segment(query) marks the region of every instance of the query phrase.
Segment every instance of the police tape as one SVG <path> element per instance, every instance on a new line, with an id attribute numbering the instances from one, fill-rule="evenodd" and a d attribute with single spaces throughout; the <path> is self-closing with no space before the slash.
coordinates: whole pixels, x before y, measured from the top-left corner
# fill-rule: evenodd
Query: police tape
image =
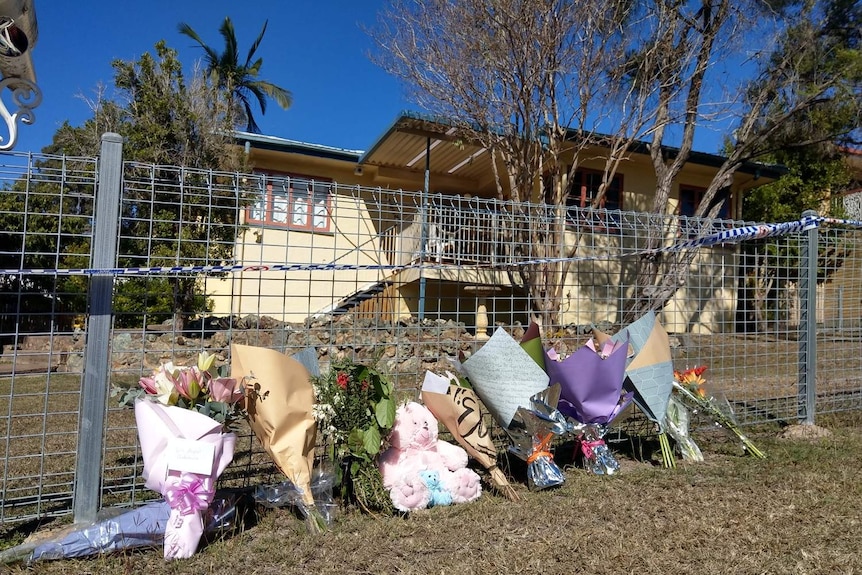
<path id="1" fill-rule="evenodd" d="M 429 269 L 451 267 L 447 264 L 422 261 L 418 260 L 405 265 L 318 263 L 270 263 L 266 264 L 190 265 L 104 268 L 28 269 L 0 269 L 0 275 L 115 276 L 128 276 L 257 272 L 336 271 L 396 271 L 414 268 Z M 653 249 L 637 250 L 624 254 L 610 254 L 602 256 L 586 256 L 528 259 L 500 264 L 499 268 L 508 269 L 540 264 L 570 261 L 607 261 L 624 257 L 629 258 L 676 252 L 715 245 L 739 243 L 746 241 L 799 233 L 827 224 L 858 228 L 862 228 L 862 221 L 814 216 L 805 216 L 799 220 L 788 222 L 759 224 L 727 229 Z"/>

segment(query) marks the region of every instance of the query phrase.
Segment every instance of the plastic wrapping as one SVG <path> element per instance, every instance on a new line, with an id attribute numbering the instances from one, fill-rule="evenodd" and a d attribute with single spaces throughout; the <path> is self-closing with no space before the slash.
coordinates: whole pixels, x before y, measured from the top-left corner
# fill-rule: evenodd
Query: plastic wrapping
<path id="1" fill-rule="evenodd" d="M 161 499 L 133 509 L 121 508 L 109 508 L 101 511 L 97 520 L 88 525 L 71 525 L 60 530 L 49 540 L 29 541 L 0 553 L 0 564 L 24 561 L 31 563 L 39 561 L 78 558 L 143 547 L 157 548 L 164 544 L 165 534 L 171 511 L 169 504 Z M 247 496 L 239 490 L 217 491 L 204 516 L 205 534 L 212 534 L 235 529 L 244 522 L 244 506 Z"/>
<path id="2" fill-rule="evenodd" d="M 560 385 L 556 384 L 535 395 L 531 399 L 532 409 L 518 408 L 508 431 L 512 444 L 508 450 L 527 462 L 527 471 L 528 485 L 530 489 L 538 490 L 563 484 L 565 478 L 564 474 L 554 461 L 549 448 L 553 438 L 570 432 L 572 428 L 565 417 L 556 408 L 560 392 Z"/>
<path id="3" fill-rule="evenodd" d="M 267 508 L 280 508 L 288 506 L 297 508 L 302 514 L 306 521 L 310 520 L 309 510 L 305 503 L 307 499 L 302 490 L 288 479 L 280 483 L 260 486 L 254 489 L 253 496 L 255 502 Z M 318 468 L 312 471 L 310 486 L 315 508 L 328 526 L 334 521 L 338 507 L 333 498 L 333 492 L 335 481 L 335 475 L 331 470 Z"/>
<path id="4" fill-rule="evenodd" d="M 742 431 L 737 422 L 731 406 L 724 394 L 714 390 L 707 391 L 704 380 L 701 376 L 707 367 L 702 366 L 675 373 L 674 387 L 682 399 L 691 404 L 694 412 L 700 411 L 717 425 L 735 434 L 742 444 L 743 450 L 756 458 L 765 458 L 766 456 Z"/>
<path id="5" fill-rule="evenodd" d="M 676 447 L 684 461 L 695 462 L 700 462 L 704 460 L 702 453 L 698 446 L 691 437 L 689 431 L 689 425 L 690 419 L 688 410 L 680 401 L 673 397 L 670 397 L 665 419 L 665 428 L 667 432 L 674 440 Z"/>
<path id="6" fill-rule="evenodd" d="M 591 424 L 586 425 L 581 429 L 578 437 L 579 445 L 585 461 L 585 468 L 591 473 L 595 475 L 612 475 L 619 472 L 620 467 L 612 452 L 610 451 L 603 438 L 607 431 L 607 426 Z"/>

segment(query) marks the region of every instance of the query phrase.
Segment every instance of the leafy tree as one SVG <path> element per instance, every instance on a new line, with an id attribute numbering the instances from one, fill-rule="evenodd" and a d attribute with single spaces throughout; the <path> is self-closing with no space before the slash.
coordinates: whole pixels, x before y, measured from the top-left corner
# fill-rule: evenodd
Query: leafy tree
<path id="1" fill-rule="evenodd" d="M 144 53 L 137 62 L 114 61 L 115 98 L 107 99 L 103 89 L 90 104 L 93 116 L 76 128 L 64 122 L 44 152 L 52 156 L 40 161 L 39 169 L 56 171 L 68 156 L 96 156 L 99 152 L 101 134 L 109 130 L 124 136 L 124 177 L 137 183 L 125 187 L 120 208 L 121 228 L 119 267 L 166 266 L 224 262 L 232 257 L 242 197 L 235 176 L 228 172 L 244 169 L 244 157 L 229 138 L 233 124 L 233 112 L 198 72 L 187 81 L 175 51 L 159 41 L 154 54 Z M 139 326 L 143 321 L 156 322 L 173 316 L 178 330 L 188 316 L 208 311 L 208 302 L 198 277 L 175 277 L 121 278 L 117 283 L 117 324 Z M 54 188 L 43 195 L 4 194 L 2 200 L 16 205 L 8 211 L 28 214 L 27 235 L 23 237 L 23 220 L 4 228 L 15 238 L 26 237 L 28 242 L 53 243 L 49 246 L 21 245 L 21 254 L 62 254 L 47 266 L 34 261 L 27 267 L 81 267 L 84 263 L 73 254 L 89 254 L 89 244 L 55 248 L 67 236 L 84 243 L 90 224 L 90 217 L 80 219 L 81 230 L 72 230 L 70 218 L 63 219 L 57 235 L 39 234 L 41 227 L 59 226 L 57 218 L 37 228 L 33 208 L 55 215 L 57 208 L 33 206 L 34 200 L 56 206 L 69 201 L 68 195 Z M 4 217 L 18 217 L 4 212 Z M 92 216 L 91 204 L 87 216 Z"/>
<path id="2" fill-rule="evenodd" d="M 19 179 L 0 193 L 0 267 L 7 269 L 48 269 L 86 267 L 89 262 L 90 245 L 89 240 L 93 212 L 92 191 L 84 182 L 87 176 L 71 178 L 62 184 L 59 169 L 37 169 L 33 170 L 29 183 Z M 87 280 L 82 276 L 20 275 L 0 275 L 0 345 L 7 342 L 2 334 L 23 333 L 71 328 L 75 315 L 85 314 Z M 62 167 L 63 173 L 81 175 L 88 173 L 91 177 L 95 175 L 95 161 L 69 158 Z"/>
<path id="3" fill-rule="evenodd" d="M 263 62 L 262 58 L 253 59 L 268 26 L 266 21 L 258 36 L 249 50 L 244 63 L 240 62 L 236 36 L 233 24 L 230 18 L 226 17 L 219 30 L 224 42 L 224 50 L 220 53 L 205 43 L 198 34 L 186 23 L 179 24 L 178 28 L 181 33 L 194 40 L 203 49 L 205 66 L 211 80 L 227 98 L 231 107 L 236 107 L 238 126 L 245 122 L 247 132 L 260 133 L 260 129 L 253 116 L 251 105 L 252 99 L 256 100 L 263 115 L 267 110 L 267 98 L 271 98 L 285 110 L 292 104 L 292 96 L 289 91 L 270 82 L 258 78 Z"/>
<path id="4" fill-rule="evenodd" d="M 775 129 L 765 143 L 775 151 L 765 154 L 765 159 L 787 166 L 787 173 L 776 181 L 752 190 L 743 200 L 743 217 L 750 221 L 786 221 L 798 218 L 803 211 L 811 209 L 823 214 L 841 216 L 841 213 L 828 213 L 835 208 L 832 200 L 850 185 L 851 177 L 841 146 L 859 142 L 859 87 L 862 80 L 862 58 L 859 51 L 859 42 L 862 35 L 862 7 L 858 3 L 836 0 L 825 4 L 820 15 L 823 23 L 820 27 L 809 19 L 787 29 L 784 41 L 771 60 L 778 62 L 783 54 L 794 51 L 797 44 L 804 44 L 808 49 L 799 52 L 795 69 L 797 74 L 797 91 L 804 93 L 808 91 L 816 92 L 824 77 L 834 73 L 841 81 L 804 115 L 796 115 Z M 792 246 L 779 247 L 766 242 L 751 242 L 743 248 L 743 268 L 746 272 L 744 295 L 740 303 L 742 325 L 764 331 L 779 311 L 783 292 L 791 292 L 798 279 L 798 270 L 785 264 L 794 260 L 798 250 Z M 818 268 L 822 275 L 841 266 L 848 246 L 833 236 L 827 236 L 820 247 Z M 775 5 L 782 10 L 796 9 L 797 2 L 780 2 Z M 775 109 L 784 108 L 787 97 L 776 97 Z"/>

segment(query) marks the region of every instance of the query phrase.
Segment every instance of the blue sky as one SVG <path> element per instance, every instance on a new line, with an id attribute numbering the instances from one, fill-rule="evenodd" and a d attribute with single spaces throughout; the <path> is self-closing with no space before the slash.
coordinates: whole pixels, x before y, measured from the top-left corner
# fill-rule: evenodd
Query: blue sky
<path id="1" fill-rule="evenodd" d="M 367 150 L 403 109 L 416 109 L 404 98 L 400 83 L 371 62 L 367 54 L 375 48 L 362 26 L 373 26 L 384 0 L 149 0 L 35 0 L 39 35 L 32 53 L 39 87 L 43 90 L 43 103 L 35 110 L 36 124 L 20 127 L 16 151 L 41 151 L 64 120 L 80 126 L 92 113 L 79 95 L 93 97 L 98 84 L 113 88 L 113 59 L 136 60 L 162 39 L 179 52 L 180 59 L 188 70 L 203 54 L 190 38 L 178 34 L 177 23 L 187 22 L 218 52 L 224 47 L 218 29 L 226 15 L 232 18 L 243 58 L 266 19 L 270 23 L 257 55 L 263 57 L 262 77 L 292 91 L 295 103 L 287 112 L 271 102 L 265 115 L 255 116 L 264 134 L 342 148 Z M 701 128 L 694 145 L 698 151 L 716 152 L 722 135 Z"/>
<path id="2" fill-rule="evenodd" d="M 65 119 L 78 126 L 91 116 L 87 105 L 77 95 L 93 96 L 99 82 L 112 88 L 113 70 L 110 64 L 113 59 L 135 60 L 162 38 L 177 51 L 187 69 L 203 55 L 193 41 L 177 32 L 178 22 L 188 22 L 208 44 L 220 51 L 224 45 L 218 29 L 226 15 L 233 19 L 243 59 L 266 19 L 270 22 L 258 55 L 263 57 L 262 77 L 292 91 L 295 103 L 287 112 L 271 102 L 265 115 L 255 116 L 264 134 L 351 149 L 367 149 L 403 109 L 413 108 L 404 100 L 398 82 L 370 61 L 367 54 L 374 46 L 361 26 L 375 23 L 379 0 L 152 0 L 145 1 L 115 0 L 35 0 L 39 34 L 32 56 L 44 102 L 35 110 L 36 122 L 31 126 L 21 126 L 16 151 L 41 151 Z"/>

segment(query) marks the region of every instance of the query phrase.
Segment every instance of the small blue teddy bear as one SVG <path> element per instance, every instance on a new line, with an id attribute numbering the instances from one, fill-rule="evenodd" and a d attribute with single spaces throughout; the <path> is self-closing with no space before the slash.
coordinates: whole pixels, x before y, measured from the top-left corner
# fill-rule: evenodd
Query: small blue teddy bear
<path id="1" fill-rule="evenodd" d="M 431 495 L 431 500 L 429 506 L 447 506 L 453 503 L 452 495 L 443 487 L 440 480 L 440 476 L 438 471 L 424 470 L 419 472 L 420 477 L 429 490 Z"/>

